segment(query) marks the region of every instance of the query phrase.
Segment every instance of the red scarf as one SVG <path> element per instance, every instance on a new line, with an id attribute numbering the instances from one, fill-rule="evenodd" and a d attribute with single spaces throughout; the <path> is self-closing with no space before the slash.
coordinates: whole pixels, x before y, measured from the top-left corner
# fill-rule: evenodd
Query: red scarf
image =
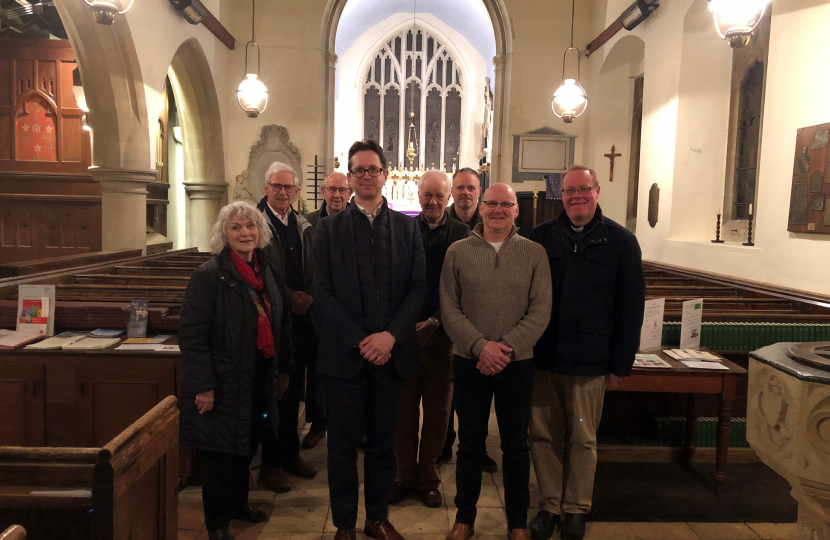
<path id="1" fill-rule="evenodd" d="M 254 265 L 253 269 L 232 250 L 229 250 L 231 258 L 240 276 L 250 292 L 257 311 L 257 334 L 256 338 L 257 350 L 265 359 L 274 356 L 274 340 L 271 326 L 270 309 L 270 303 L 266 294 L 261 294 L 265 289 L 256 256 L 253 257 Z"/>

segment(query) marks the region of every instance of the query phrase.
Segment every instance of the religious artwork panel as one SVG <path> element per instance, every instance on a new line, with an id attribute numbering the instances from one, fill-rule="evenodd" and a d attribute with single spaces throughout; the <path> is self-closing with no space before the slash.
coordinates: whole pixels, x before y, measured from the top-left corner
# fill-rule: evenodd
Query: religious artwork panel
<path id="1" fill-rule="evenodd" d="M 382 146 L 388 161 L 394 164 L 399 163 L 401 159 L 399 151 L 399 126 L 400 120 L 399 116 L 400 98 L 400 94 L 396 88 L 391 87 L 386 90 L 384 98 L 384 113 L 383 136 Z"/>
<path id="2" fill-rule="evenodd" d="M 797 133 L 790 204 L 787 230 L 791 232 L 830 234 L 830 209 L 826 201 L 830 194 L 830 171 L 828 171 L 828 133 L 830 133 L 830 123 L 798 129 Z"/>
<path id="3" fill-rule="evenodd" d="M 17 116 L 15 124 L 16 156 L 17 161 L 57 161 L 56 116 L 53 108 L 44 97 L 34 93 L 26 101 Z"/>
<path id="4" fill-rule="evenodd" d="M 441 169 L 441 125 L 442 105 L 441 94 L 438 89 L 434 88 L 428 92 L 426 100 L 426 130 L 425 167 Z"/>
<path id="5" fill-rule="evenodd" d="M 378 88 L 371 87 L 366 90 L 364 97 L 364 139 L 379 141 L 380 117 L 380 94 Z"/>
<path id="6" fill-rule="evenodd" d="M 454 88 L 448 92 L 446 99 L 445 132 L 444 165 L 445 172 L 455 172 L 458 168 L 458 163 L 460 147 L 461 133 L 460 129 L 462 104 L 461 95 L 457 89 Z"/>

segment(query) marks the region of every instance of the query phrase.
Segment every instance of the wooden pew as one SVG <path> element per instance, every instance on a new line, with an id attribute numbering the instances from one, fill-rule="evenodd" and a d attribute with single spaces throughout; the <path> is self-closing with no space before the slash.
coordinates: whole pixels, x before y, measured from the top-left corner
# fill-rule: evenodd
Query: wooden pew
<path id="1" fill-rule="evenodd" d="M 40 448 L 0 447 L 0 529 L 15 523 L 25 527 L 31 540 L 73 539 L 176 540 L 178 532 L 177 514 L 178 444 L 179 420 L 175 397 L 170 395 L 102 448 Z"/>
<path id="2" fill-rule="evenodd" d="M 7 529 L 0 534 L 0 540 L 26 540 L 26 530 L 22 527 L 18 525 L 13 525 Z"/>

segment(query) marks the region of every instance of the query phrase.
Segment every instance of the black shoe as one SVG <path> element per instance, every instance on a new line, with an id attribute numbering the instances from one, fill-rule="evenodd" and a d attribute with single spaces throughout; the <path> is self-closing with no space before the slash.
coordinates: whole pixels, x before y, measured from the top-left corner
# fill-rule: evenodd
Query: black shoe
<path id="1" fill-rule="evenodd" d="M 452 458 L 452 452 L 450 451 L 449 453 L 445 454 L 442 453 L 436 460 L 436 466 L 440 466 L 445 463 L 448 463 Z"/>
<path id="2" fill-rule="evenodd" d="M 498 467 L 495 461 L 491 458 L 485 453 L 482 467 L 482 471 L 488 473 L 495 473 L 498 471 Z"/>
<path id="3" fill-rule="evenodd" d="M 319 444 L 320 440 L 326 436 L 326 430 L 324 427 L 322 430 L 318 428 L 313 424 L 312 425 L 302 442 L 302 449 L 310 449 L 315 447 Z"/>
<path id="4" fill-rule="evenodd" d="M 565 513 L 560 532 L 560 536 L 562 540 L 583 540 L 585 533 L 585 514 L 575 514 Z"/>
<path id="5" fill-rule="evenodd" d="M 221 529 L 217 530 L 208 530 L 208 540 L 234 540 L 234 537 L 230 533 L 228 529 Z"/>
<path id="6" fill-rule="evenodd" d="M 560 523 L 560 516 L 545 510 L 540 510 L 536 515 L 529 525 L 530 534 L 533 540 L 548 540 L 553 534 L 555 527 Z"/>
<path id="7" fill-rule="evenodd" d="M 268 521 L 268 515 L 265 513 L 252 507 L 248 503 L 231 512 L 231 519 L 239 520 L 251 523 L 259 523 Z"/>

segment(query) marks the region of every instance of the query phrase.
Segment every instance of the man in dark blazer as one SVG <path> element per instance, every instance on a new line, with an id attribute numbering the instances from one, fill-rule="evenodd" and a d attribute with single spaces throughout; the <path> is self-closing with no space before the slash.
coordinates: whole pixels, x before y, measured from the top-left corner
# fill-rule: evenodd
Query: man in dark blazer
<path id="1" fill-rule="evenodd" d="M 347 209 L 319 221 L 314 238 L 314 299 L 322 329 L 317 369 L 323 380 L 328 431 L 328 476 L 333 523 L 338 528 L 334 540 L 355 540 L 358 502 L 357 448 L 364 430 L 367 438 L 364 465 L 366 522 L 363 531 L 370 537 L 385 540 L 403 540 L 388 520 L 388 502 L 396 471 L 393 443 L 399 398 L 407 378 L 419 369 L 419 353 L 416 326 L 426 295 L 425 255 L 421 235 L 416 220 L 389 209 L 381 191 L 387 177 L 387 161 L 380 146 L 375 141 L 358 141 L 349 150 L 349 181 L 356 195 Z"/>

